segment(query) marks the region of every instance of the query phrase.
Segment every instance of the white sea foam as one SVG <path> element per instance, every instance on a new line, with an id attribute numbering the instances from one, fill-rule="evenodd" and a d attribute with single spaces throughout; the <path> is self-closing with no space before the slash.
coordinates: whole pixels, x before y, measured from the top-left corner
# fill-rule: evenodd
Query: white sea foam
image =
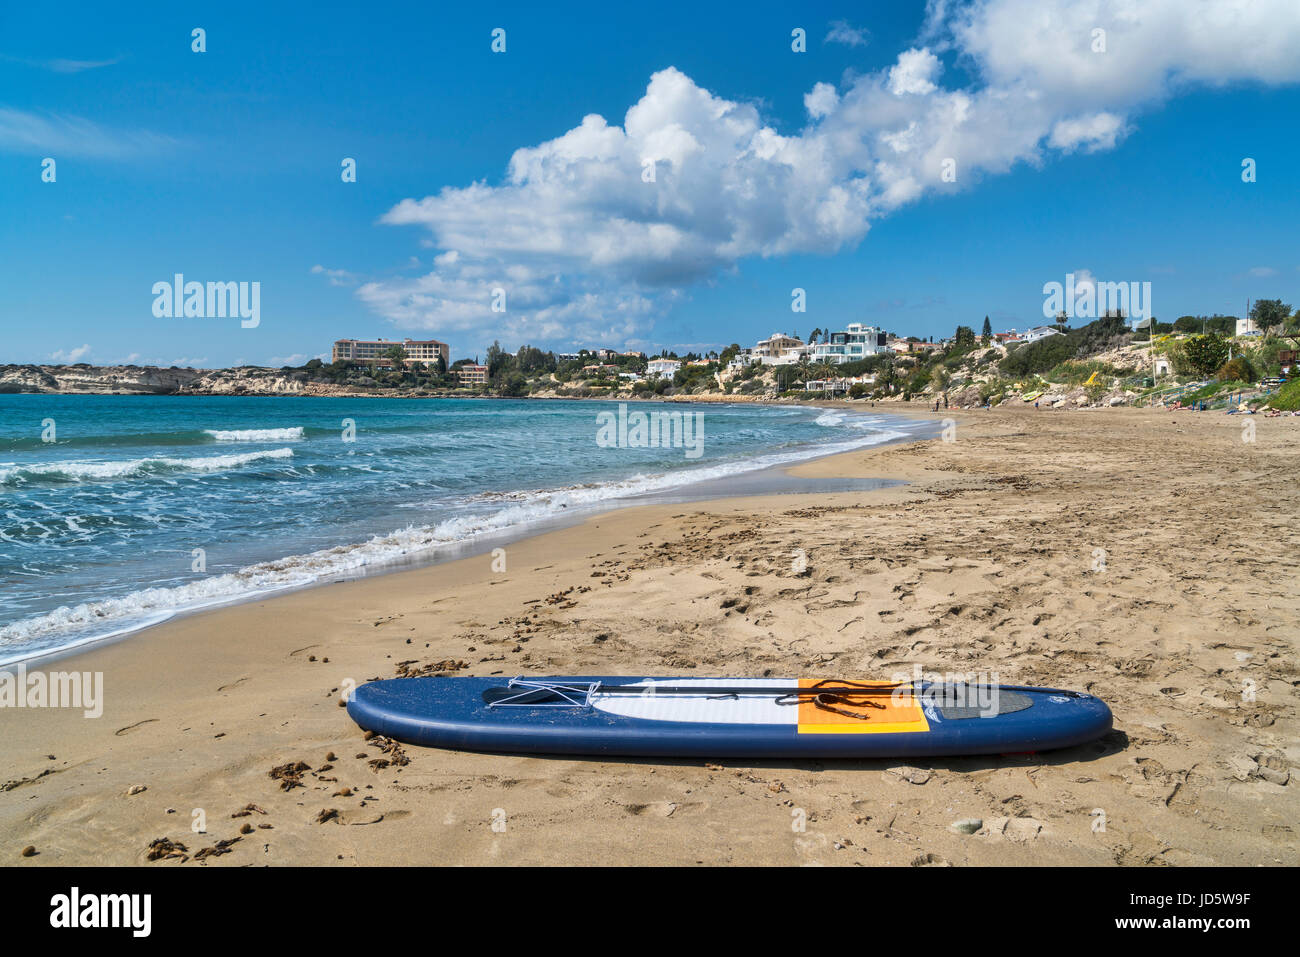
<path id="1" fill-rule="evenodd" d="M 598 510 L 612 501 L 866 447 L 908 437 L 907 432 L 880 430 L 868 435 L 857 434 L 845 441 L 803 446 L 793 450 L 669 472 L 546 490 L 512 493 L 490 493 L 465 499 L 468 512 L 435 525 L 409 526 L 358 544 L 345 545 L 247 566 L 234 572 L 206 577 L 184 585 L 141 589 L 122 597 L 65 607 L 0 628 L 0 665 L 124 633 L 186 611 L 357 572 L 486 535 L 524 527 L 563 515 Z M 293 454 L 289 449 L 209 459 L 252 461 L 258 457 L 284 458 Z M 504 506 L 490 512 L 482 507 L 490 503 Z"/>
<path id="2" fill-rule="evenodd" d="M 112 462 L 80 462 L 72 461 L 25 465 L 10 464 L 0 467 L 0 483 L 8 483 L 18 479 L 36 480 L 52 478 L 79 481 L 114 479 L 161 472 L 206 472 L 236 468 L 256 461 L 291 458 L 294 454 L 290 448 L 245 453 L 185 458 L 154 457 Z"/>
<path id="3" fill-rule="evenodd" d="M 269 442 L 302 440 L 304 436 L 304 427 L 290 427 L 288 428 L 250 429 L 236 430 L 204 430 L 206 434 L 210 436 L 217 441 L 226 442 Z"/>

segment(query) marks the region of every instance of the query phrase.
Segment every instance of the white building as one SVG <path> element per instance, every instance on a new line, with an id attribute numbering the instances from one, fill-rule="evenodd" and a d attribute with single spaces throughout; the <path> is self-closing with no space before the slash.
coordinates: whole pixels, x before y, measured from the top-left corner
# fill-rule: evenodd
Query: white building
<path id="1" fill-rule="evenodd" d="M 647 374 L 654 376 L 673 376 L 680 369 L 682 364 L 679 360 L 662 358 L 651 359 L 647 364 Z"/>
<path id="2" fill-rule="evenodd" d="M 814 363 L 827 362 L 838 364 L 856 361 L 887 351 L 886 341 L 887 337 L 883 330 L 857 323 L 850 323 L 845 331 L 830 334 L 828 342 L 812 344 L 810 358 Z"/>
<path id="3" fill-rule="evenodd" d="M 815 380 L 810 380 L 804 384 L 804 390 L 809 392 L 816 391 L 834 393 L 840 392 L 848 393 L 855 384 L 871 385 L 875 383 L 875 376 L 859 376 L 857 377 L 843 377 Z"/>
<path id="4" fill-rule="evenodd" d="M 1050 326 L 1040 326 L 1029 329 L 1024 335 L 1022 339 L 1023 343 L 1031 343 L 1055 335 L 1061 335 L 1059 330 Z"/>
<path id="5" fill-rule="evenodd" d="M 1236 321 L 1236 336 L 1258 335 L 1262 334 L 1252 319 L 1248 317 L 1246 318 L 1238 318 Z"/>
<path id="6" fill-rule="evenodd" d="M 727 364 L 727 368 L 731 370 L 738 370 L 743 369 L 758 361 L 751 349 L 741 349 Z"/>

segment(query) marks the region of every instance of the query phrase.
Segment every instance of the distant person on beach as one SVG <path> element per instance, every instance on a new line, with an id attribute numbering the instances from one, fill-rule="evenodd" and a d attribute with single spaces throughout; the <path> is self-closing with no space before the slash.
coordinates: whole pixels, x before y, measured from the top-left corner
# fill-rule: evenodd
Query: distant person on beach
<path id="1" fill-rule="evenodd" d="M 1039 407 L 1039 402 L 1036 400 L 1034 404 L 1034 408 L 1037 410 Z"/>

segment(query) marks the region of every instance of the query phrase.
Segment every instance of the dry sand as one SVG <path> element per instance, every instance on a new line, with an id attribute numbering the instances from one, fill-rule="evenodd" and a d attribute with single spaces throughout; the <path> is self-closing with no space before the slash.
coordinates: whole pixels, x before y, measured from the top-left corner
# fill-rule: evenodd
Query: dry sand
<path id="1" fill-rule="evenodd" d="M 107 704 L 97 721 L 66 710 L 0 710 L 0 862 L 9 865 L 146 863 L 150 842 L 167 837 L 188 850 L 148 866 L 199 866 L 195 853 L 240 838 L 203 862 L 222 865 L 491 863 L 1026 864 L 1298 864 L 1297 699 L 1297 534 L 1300 419 L 1255 419 L 1255 442 L 1243 442 L 1241 417 L 1118 410 L 1060 413 L 1015 409 L 965 414 L 953 443 L 932 442 L 852 453 L 799 466 L 797 475 L 905 477 L 906 487 L 824 496 L 774 496 L 626 509 L 508 546 L 506 573 L 493 572 L 490 555 L 311 590 L 180 619 L 50 667 L 104 672 Z M 1086 689 L 1111 703 L 1117 731 L 1092 746 L 1018 757 L 773 764 L 549 759 L 379 747 L 366 741 L 337 702 L 344 683 L 415 671 L 888 677 L 917 663 L 930 670 L 996 673 L 1002 681 Z M 269 771 L 301 761 L 300 784 L 285 790 Z M 962 818 L 983 821 L 973 835 L 951 829 Z M 200 808 L 207 833 L 191 831 Z"/>

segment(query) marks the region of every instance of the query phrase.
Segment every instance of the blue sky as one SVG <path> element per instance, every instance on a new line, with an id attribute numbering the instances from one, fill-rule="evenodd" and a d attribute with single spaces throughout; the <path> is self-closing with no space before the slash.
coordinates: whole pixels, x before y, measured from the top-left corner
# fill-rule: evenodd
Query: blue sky
<path id="1" fill-rule="evenodd" d="M 0 14 L 0 313 L 6 334 L 0 362 L 84 361 L 203 365 L 300 363 L 345 336 L 449 340 L 455 358 L 482 354 L 487 344 L 698 349 L 864 320 L 903 335 L 948 336 L 957 324 L 1024 328 L 1042 321 L 1043 283 L 1085 272 L 1102 280 L 1151 282 L 1156 316 L 1243 311 L 1247 297 L 1300 301 L 1300 126 L 1300 14 L 1295 5 L 1264 0 L 1249 22 L 1217 22 L 1215 4 L 1150 0 L 1136 26 L 1103 3 L 1040 0 L 1047 19 L 1022 36 L 1026 0 L 991 0 L 971 6 L 759 4 L 741 15 L 729 6 L 570 4 L 563 15 L 534 6 L 305 5 L 293 13 L 262 4 L 136 5 L 127 16 L 99 5 L 7 6 Z M 250 330 L 227 318 L 155 318 L 151 287 L 178 272 L 193 280 L 261 282 L 261 325 Z M 932 176 L 938 157 L 956 155 L 957 184 Z M 1108 30 L 1106 51 L 1087 50 L 1092 23 Z M 807 313 L 790 312 L 792 288 L 807 290 Z M 356 158 L 357 183 L 340 181 L 342 158 Z M 192 28 L 206 29 L 207 52 L 191 52 Z M 645 157 L 656 157 L 657 183 L 640 181 Z M 507 291 L 505 314 L 489 309 L 493 288 Z M 806 53 L 791 51 L 792 28 L 807 31 Z M 1244 157 L 1256 160 L 1257 182 L 1241 182 Z M 43 158 L 56 159 L 56 182 L 41 182 Z M 495 27 L 506 29 L 506 53 L 490 50 Z M 511 177 L 512 153 L 529 149 Z"/>

